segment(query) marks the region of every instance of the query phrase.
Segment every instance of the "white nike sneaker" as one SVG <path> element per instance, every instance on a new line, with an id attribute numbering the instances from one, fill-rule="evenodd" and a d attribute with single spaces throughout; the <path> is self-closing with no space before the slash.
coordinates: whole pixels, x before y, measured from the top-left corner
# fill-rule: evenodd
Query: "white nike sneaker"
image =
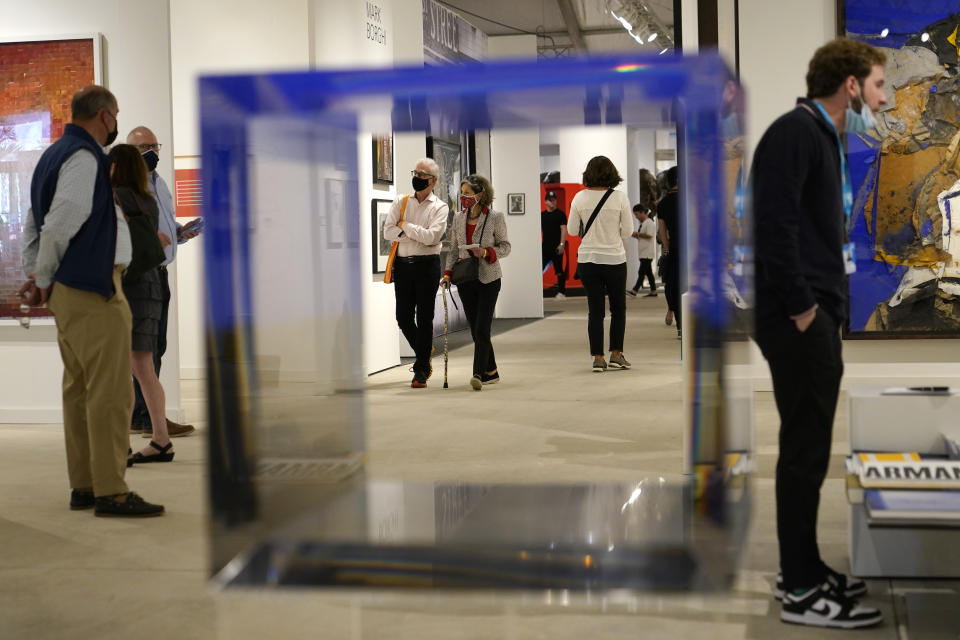
<path id="1" fill-rule="evenodd" d="M 882 622 L 882 615 L 878 610 L 860 605 L 856 600 L 844 598 L 833 593 L 829 584 L 825 584 L 812 588 L 803 594 L 785 593 L 780 617 L 783 622 L 813 626 L 846 629 L 863 628 Z"/>

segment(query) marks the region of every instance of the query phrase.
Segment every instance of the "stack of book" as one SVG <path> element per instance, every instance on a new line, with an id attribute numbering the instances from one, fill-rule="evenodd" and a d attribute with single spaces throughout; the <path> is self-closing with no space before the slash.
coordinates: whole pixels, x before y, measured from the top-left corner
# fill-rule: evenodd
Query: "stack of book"
<path id="1" fill-rule="evenodd" d="M 902 526 L 960 526 L 960 458 L 955 438 L 944 434 L 944 445 L 948 455 L 921 455 L 916 452 L 882 453 L 855 453 L 847 458 L 847 488 L 851 503 L 864 503 L 871 524 Z"/>

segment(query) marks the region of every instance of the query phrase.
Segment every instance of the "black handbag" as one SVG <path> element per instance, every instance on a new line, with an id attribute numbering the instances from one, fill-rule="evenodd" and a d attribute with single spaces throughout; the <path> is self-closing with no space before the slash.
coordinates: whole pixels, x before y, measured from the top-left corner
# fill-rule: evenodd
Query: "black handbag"
<path id="1" fill-rule="evenodd" d="M 613 188 L 609 188 L 602 197 L 589 218 L 585 228 L 581 219 L 580 224 L 580 231 L 579 235 L 581 242 L 589 230 L 599 213 L 603 205 L 609 197 L 614 192 Z M 579 260 L 574 275 L 574 280 L 581 280 L 580 264 L 579 265 Z"/>
<path id="2" fill-rule="evenodd" d="M 139 210 L 139 214 L 130 215 L 125 213 L 132 246 L 132 258 L 123 277 L 123 282 L 129 284 L 136 281 L 144 274 L 160 266 L 167 259 L 157 232 L 135 193 L 131 192 Z"/>
<path id="3" fill-rule="evenodd" d="M 465 258 L 459 259 L 452 265 L 450 282 L 456 285 L 479 280 L 479 258 L 472 256 Z M 484 220 L 483 226 L 477 239 L 477 245 L 481 242 L 489 214 Z M 465 218 L 465 233 L 464 237 L 466 238 L 466 215 Z"/>

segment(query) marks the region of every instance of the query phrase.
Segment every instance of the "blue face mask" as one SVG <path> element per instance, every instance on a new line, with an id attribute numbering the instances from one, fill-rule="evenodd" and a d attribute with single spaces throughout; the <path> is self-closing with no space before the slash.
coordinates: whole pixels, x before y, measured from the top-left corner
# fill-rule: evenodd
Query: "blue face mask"
<path id="1" fill-rule="evenodd" d="M 849 105 L 846 110 L 846 116 L 845 132 L 852 134 L 859 134 L 864 133 L 877 126 L 877 122 L 871 109 L 861 97 L 862 107 L 860 113 L 856 113 Z"/>

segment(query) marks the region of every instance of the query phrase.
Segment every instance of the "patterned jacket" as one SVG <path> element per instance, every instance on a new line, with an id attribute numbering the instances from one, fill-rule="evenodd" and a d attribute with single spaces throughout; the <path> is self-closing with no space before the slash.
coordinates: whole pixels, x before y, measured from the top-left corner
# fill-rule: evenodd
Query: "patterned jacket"
<path id="1" fill-rule="evenodd" d="M 511 245 L 507 237 L 507 228 L 504 213 L 487 209 L 476 221 L 477 225 L 473 239 L 473 243 L 492 250 L 485 259 L 480 259 L 479 270 L 479 281 L 484 284 L 492 282 L 502 277 L 500 261 L 510 253 Z M 450 250 L 446 259 L 445 271 L 450 272 L 456 259 L 469 257 L 469 251 L 461 247 L 466 244 L 466 213 L 460 210 L 454 217 L 449 230 Z M 482 228 L 482 239 L 478 237 Z"/>

